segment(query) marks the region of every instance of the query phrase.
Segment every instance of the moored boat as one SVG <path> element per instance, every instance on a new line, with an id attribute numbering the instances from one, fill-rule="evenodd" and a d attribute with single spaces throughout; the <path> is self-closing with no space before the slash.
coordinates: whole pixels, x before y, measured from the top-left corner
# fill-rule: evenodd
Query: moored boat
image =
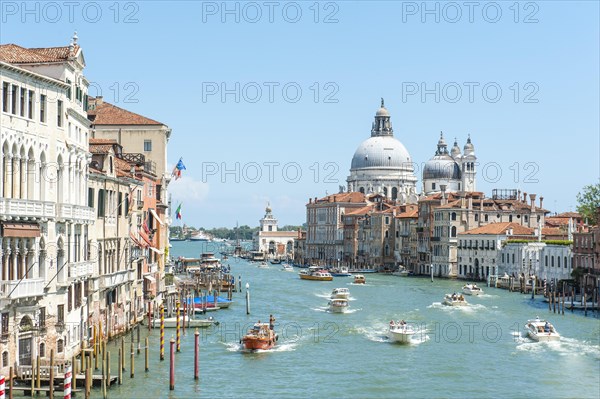
<path id="1" fill-rule="evenodd" d="M 483 290 L 475 284 L 467 284 L 462 287 L 462 290 L 463 294 L 470 295 L 474 296 L 483 294 Z"/>
<path id="2" fill-rule="evenodd" d="M 366 279 L 365 279 L 364 275 L 360 274 L 358 274 L 354 276 L 354 284 L 364 284 L 366 283 Z"/>
<path id="3" fill-rule="evenodd" d="M 446 294 L 442 303 L 445 305 L 450 306 L 466 306 L 469 304 L 468 303 L 464 298 L 462 294 L 458 294 L 454 293 L 455 294 Z"/>
<path id="4" fill-rule="evenodd" d="M 399 266 L 398 270 L 395 271 L 390 274 L 397 276 L 405 277 L 409 276 L 410 272 L 403 266 Z"/>
<path id="5" fill-rule="evenodd" d="M 262 323 L 258 322 L 250 329 L 246 335 L 244 335 L 241 342 L 246 350 L 267 350 L 273 348 L 276 344 L 278 338 L 273 329 L 271 329 L 269 323 Z"/>
<path id="6" fill-rule="evenodd" d="M 405 344 L 410 342 L 412 337 L 416 331 L 407 323 L 403 320 L 396 322 L 392 320 L 389 325 L 388 334 L 388 339 L 392 342 L 396 342 Z"/>
<path id="7" fill-rule="evenodd" d="M 332 276 L 327 270 L 321 269 L 317 266 L 312 266 L 307 269 L 302 270 L 299 274 L 300 278 L 305 280 L 328 281 L 334 280 Z"/>
<path id="8" fill-rule="evenodd" d="M 349 299 L 349 295 L 350 295 L 348 288 L 336 288 L 332 290 L 331 299 L 341 298 L 342 299 Z"/>
<path id="9" fill-rule="evenodd" d="M 335 313 L 345 313 L 348 308 L 349 304 L 348 299 L 342 298 L 334 298 L 329 301 L 329 311 Z"/>
<path id="10" fill-rule="evenodd" d="M 526 331 L 528 336 L 535 341 L 538 342 L 555 341 L 560 340 L 560 334 L 556 330 L 553 325 L 546 320 L 543 320 L 536 316 L 536 319 L 528 320 L 525 326 Z"/>

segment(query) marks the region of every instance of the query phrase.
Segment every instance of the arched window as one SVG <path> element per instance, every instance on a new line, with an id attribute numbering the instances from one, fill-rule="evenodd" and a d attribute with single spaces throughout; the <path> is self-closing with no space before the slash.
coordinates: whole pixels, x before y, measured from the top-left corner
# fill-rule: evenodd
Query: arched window
<path id="1" fill-rule="evenodd" d="M 360 192 L 363 194 L 365 194 L 365 190 L 364 187 L 360 187 L 359 189 L 359 193 Z"/>
<path id="2" fill-rule="evenodd" d="M 2 367 L 8 367 L 9 362 L 8 359 L 8 351 L 4 351 L 2 354 Z"/>
<path id="3" fill-rule="evenodd" d="M 397 199 L 398 195 L 398 189 L 397 187 L 393 187 L 392 190 L 392 200 L 393 200 Z"/>
<path id="4" fill-rule="evenodd" d="M 454 221 L 456 220 L 456 213 L 454 212 L 452 212 L 451 216 L 451 220 Z"/>
<path id="5" fill-rule="evenodd" d="M 57 351 L 58 353 L 62 353 L 64 349 L 64 344 L 63 339 L 59 339 L 57 342 Z"/>
<path id="6" fill-rule="evenodd" d="M 451 237 L 456 237 L 456 226 L 452 226 L 451 229 Z"/>
<path id="7" fill-rule="evenodd" d="M 45 358 L 45 343 L 40 343 L 39 350 L 39 356 L 43 358 L 44 356 Z"/>

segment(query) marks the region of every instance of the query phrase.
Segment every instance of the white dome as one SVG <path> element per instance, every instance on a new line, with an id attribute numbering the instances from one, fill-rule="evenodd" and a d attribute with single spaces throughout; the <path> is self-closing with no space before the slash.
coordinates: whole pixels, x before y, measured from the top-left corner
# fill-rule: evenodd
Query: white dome
<path id="1" fill-rule="evenodd" d="M 401 169 L 402 170 L 413 171 L 412 161 L 407 150 L 401 142 L 392 136 L 375 136 L 369 138 L 361 143 L 354 154 L 351 165 L 351 170 L 371 168 Z"/>

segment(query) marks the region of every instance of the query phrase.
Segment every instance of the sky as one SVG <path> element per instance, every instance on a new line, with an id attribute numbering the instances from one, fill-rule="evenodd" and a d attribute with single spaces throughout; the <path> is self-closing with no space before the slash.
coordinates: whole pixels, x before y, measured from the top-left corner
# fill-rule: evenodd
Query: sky
<path id="1" fill-rule="evenodd" d="M 599 5 L 598 1 L 475 2 L 314 1 L 300 2 L 124 1 L 25 2 L 4 0 L 0 2 L 0 42 L 30 47 L 67 46 L 76 30 L 86 61 L 85 75 L 91 83 L 90 95 L 102 95 L 105 101 L 162 122 L 173 129 L 167 155 L 171 168 L 181 157 L 186 167 L 182 178 L 169 184 L 173 210 L 182 202 L 183 222 L 198 227 L 256 226 L 269 202 L 280 225 L 299 225 L 305 222 L 308 199 L 338 192 L 346 183 L 354 150 L 370 135 L 371 123 L 383 97 L 397 137 L 409 150 L 421 188 L 421 165 L 434 155 L 441 131 L 450 147 L 456 137 L 461 148 L 470 134 L 478 159 L 477 189 L 491 195 L 493 189 L 518 189 L 544 197 L 544 207 L 553 212 L 576 210 L 576 196 L 584 186 L 600 182 L 600 120 Z"/>

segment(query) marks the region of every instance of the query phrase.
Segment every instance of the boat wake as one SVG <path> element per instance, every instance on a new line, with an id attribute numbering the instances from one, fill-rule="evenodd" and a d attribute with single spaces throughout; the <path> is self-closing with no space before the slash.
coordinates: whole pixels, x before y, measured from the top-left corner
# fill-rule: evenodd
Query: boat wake
<path id="1" fill-rule="evenodd" d="M 274 347 L 270 349 L 266 350 L 249 350 L 244 348 L 242 344 L 234 342 L 224 342 L 225 347 L 228 352 L 251 353 L 261 353 L 282 352 L 286 352 L 295 350 L 298 344 L 298 340 L 294 340 L 294 341 L 278 344 Z"/>
<path id="2" fill-rule="evenodd" d="M 388 338 L 387 331 L 388 326 L 386 324 L 385 326 L 375 325 L 373 329 L 368 329 L 363 327 L 359 327 L 353 330 L 362 335 L 369 340 L 373 342 L 384 343 L 394 343 Z M 415 333 L 412 337 L 409 343 L 412 345 L 418 345 L 428 341 L 430 339 L 427 334 L 427 329 L 415 329 Z"/>
<path id="3" fill-rule="evenodd" d="M 552 351 L 562 356 L 589 356 L 597 360 L 600 360 L 600 348 L 598 345 L 591 342 L 583 342 L 576 339 L 561 337 L 560 341 L 540 342 L 536 342 L 528 338 L 525 334 L 513 333 L 518 335 L 515 340 L 518 344 L 516 347 L 517 350 L 533 353 L 539 353 L 548 351 Z"/>
<path id="4" fill-rule="evenodd" d="M 440 302 L 435 302 L 430 305 L 426 307 L 429 309 L 440 309 L 444 311 L 451 312 L 456 311 L 467 312 L 467 313 L 471 312 L 475 312 L 479 310 L 484 310 L 488 308 L 484 305 L 480 304 L 470 304 L 467 306 L 447 306 Z"/>

